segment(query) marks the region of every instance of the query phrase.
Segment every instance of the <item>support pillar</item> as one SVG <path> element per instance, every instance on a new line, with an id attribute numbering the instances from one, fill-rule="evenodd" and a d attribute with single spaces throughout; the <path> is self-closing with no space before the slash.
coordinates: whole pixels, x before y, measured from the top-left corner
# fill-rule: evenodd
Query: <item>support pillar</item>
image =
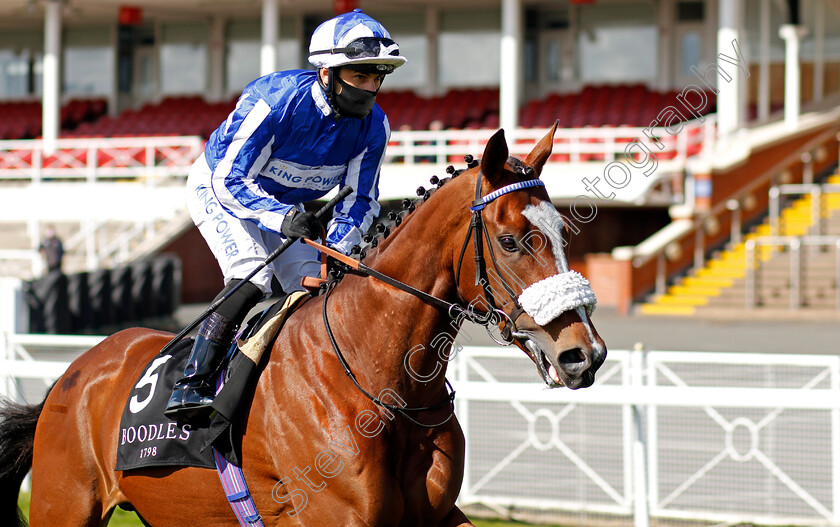
<path id="1" fill-rule="evenodd" d="M 673 45 L 674 36 L 673 33 L 673 24 L 674 16 L 672 2 L 659 2 L 656 8 L 657 12 L 656 14 L 658 34 L 657 63 L 658 63 L 657 86 L 660 91 L 666 91 L 670 89 L 672 85 L 674 56 Z"/>
<path id="2" fill-rule="evenodd" d="M 815 15 L 814 23 L 815 39 L 814 62 L 812 79 L 813 83 L 812 100 L 816 102 L 822 101 L 823 97 L 824 83 L 825 59 L 825 12 L 823 0 L 817 0 L 814 5 Z"/>
<path id="3" fill-rule="evenodd" d="M 440 88 L 439 83 L 439 49 L 440 17 L 438 8 L 431 6 L 426 7 L 425 24 L 428 54 L 427 67 L 427 79 L 426 88 L 428 91 L 424 94 L 430 97 L 438 94 Z"/>
<path id="4" fill-rule="evenodd" d="M 43 69 L 42 118 L 42 133 L 44 153 L 49 154 L 55 151 L 59 129 L 60 87 L 61 22 L 61 3 L 57 0 L 48 0 L 45 4 L 45 17 Z"/>
<path id="5" fill-rule="evenodd" d="M 795 128 L 798 124 L 801 102 L 801 95 L 799 53 L 800 41 L 807 33 L 807 28 L 797 25 L 787 24 L 780 27 L 779 35 L 785 42 L 785 89 L 784 112 L 784 122 L 786 127 Z"/>
<path id="6" fill-rule="evenodd" d="M 209 66 L 209 80 L 208 99 L 212 102 L 219 102 L 224 98 L 225 92 L 225 18 L 221 16 L 214 16 L 211 23 L 210 33 Z"/>
<path id="7" fill-rule="evenodd" d="M 522 38 L 521 15 L 521 0 L 502 0 L 502 28 L 500 90 L 500 126 L 506 130 L 509 135 L 515 130 L 518 125 L 520 62 L 520 54 Z"/>
<path id="8" fill-rule="evenodd" d="M 277 71 L 277 66 L 279 22 L 279 13 L 278 0 L 263 0 L 262 11 L 262 35 L 260 61 L 260 75 L 263 76 Z"/>
<path id="9" fill-rule="evenodd" d="M 758 83 L 758 109 L 757 116 L 759 121 L 765 121 L 769 118 L 770 110 L 770 0 L 761 0 L 760 9 L 760 67 Z"/>
<path id="10" fill-rule="evenodd" d="M 743 81 L 738 74 L 731 76 L 731 81 L 724 83 L 719 83 L 719 93 L 717 97 L 718 134 L 719 138 L 723 139 L 728 137 L 739 129 L 741 125 L 741 90 L 740 86 Z M 719 4 L 719 19 L 717 45 L 718 50 L 717 59 L 717 64 L 721 71 L 726 71 L 731 65 L 724 60 L 721 55 L 732 56 L 733 41 L 738 41 L 741 24 L 741 2 L 734 0 L 721 0 Z"/>

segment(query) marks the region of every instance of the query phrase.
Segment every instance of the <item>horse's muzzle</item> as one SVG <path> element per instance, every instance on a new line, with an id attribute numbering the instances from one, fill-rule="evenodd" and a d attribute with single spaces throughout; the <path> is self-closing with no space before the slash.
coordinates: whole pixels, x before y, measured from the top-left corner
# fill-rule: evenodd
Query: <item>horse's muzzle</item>
<path id="1" fill-rule="evenodd" d="M 557 362 L 561 372 L 561 377 L 568 388 L 572 389 L 585 388 L 591 386 L 594 382 L 595 374 L 603 363 L 606 357 L 606 349 L 604 345 L 599 342 L 594 342 L 589 349 L 575 348 L 560 352 L 557 356 Z"/>
<path id="2" fill-rule="evenodd" d="M 537 338 L 530 337 L 523 341 L 529 355 L 535 363 L 542 378 L 547 385 L 552 388 L 565 386 L 571 389 L 585 388 L 594 384 L 595 374 L 605 360 L 607 351 L 600 339 L 585 347 L 576 347 L 563 350 L 555 354 L 546 353 Z"/>

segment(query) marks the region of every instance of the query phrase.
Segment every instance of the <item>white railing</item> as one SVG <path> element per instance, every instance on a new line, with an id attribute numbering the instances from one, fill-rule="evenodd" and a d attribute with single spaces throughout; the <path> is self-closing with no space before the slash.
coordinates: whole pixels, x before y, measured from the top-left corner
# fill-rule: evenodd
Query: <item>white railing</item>
<path id="1" fill-rule="evenodd" d="M 84 269 L 89 271 L 108 266 L 114 267 L 129 262 L 133 256 L 137 258 L 136 250 L 146 242 L 165 236 L 170 236 L 182 230 L 182 226 L 188 222 L 193 225 L 185 209 L 175 211 L 166 221 L 158 220 L 137 221 L 121 225 L 117 230 L 114 221 L 85 221 L 80 223 L 80 229 L 64 243 L 65 251 L 83 256 L 85 263 Z M 65 271 L 75 271 L 69 268 Z"/>
<path id="2" fill-rule="evenodd" d="M 457 414 L 467 437 L 465 475 L 458 503 L 466 507 L 479 504 L 509 516 L 524 509 L 549 521 L 566 516 L 619 520 L 640 527 L 647 527 L 653 518 L 738 524 L 840 525 L 840 357 L 832 355 L 716 353 L 612 350 L 593 387 L 583 390 L 545 390 L 531 362 L 516 349 L 493 347 L 461 347 L 448 371 L 457 392 Z M 33 360 L 39 351 L 62 349 L 73 356 L 95 344 L 103 337 L 70 337 L 6 334 L 0 360 L 0 395 L 15 396 L 27 378 L 41 381 L 39 395 L 69 364 L 65 361 Z"/>
<path id="3" fill-rule="evenodd" d="M 59 139 L 54 154 L 45 154 L 41 140 L 22 140 L 0 141 L 0 179 L 16 179 L 38 181 L 44 178 L 57 179 L 84 179 L 90 181 L 145 177 L 153 181 L 167 177 L 185 177 L 190 166 L 203 148 L 202 138 L 195 136 L 179 137 L 155 137 Z M 616 127 L 560 129 L 556 132 L 551 162 L 604 164 L 624 160 L 626 148 L 635 140 L 647 142 L 646 134 L 656 136 L 664 145 L 662 150 L 653 149 L 658 161 L 681 165 L 691 156 L 699 152 L 714 137 L 715 115 L 710 115 L 701 120 L 688 121 L 678 135 L 672 135 L 666 128 Z M 409 165 L 428 163 L 443 165 L 462 160 L 464 155 L 480 156 L 488 139 L 496 130 L 482 129 L 477 130 L 409 131 L 393 131 L 387 151 L 387 163 Z M 546 129 L 518 129 L 507 134 L 511 154 L 526 155 L 546 133 Z M 405 190 L 410 195 L 414 188 Z"/>
<path id="4" fill-rule="evenodd" d="M 16 276 L 21 273 L 25 274 L 29 274 L 33 277 L 41 275 L 45 266 L 40 254 L 36 249 L 4 249 L 0 251 L 0 276 Z"/>
<path id="5" fill-rule="evenodd" d="M 803 300 L 802 294 L 805 269 L 803 263 L 803 247 L 834 247 L 835 251 L 834 275 L 835 301 L 835 308 L 840 310 L 840 236 L 761 236 L 745 241 L 746 256 L 746 275 L 745 284 L 746 308 L 753 309 L 758 303 L 758 285 L 760 278 L 760 269 L 761 261 L 768 259 L 773 253 L 761 254 L 760 247 L 766 247 L 775 252 L 779 248 L 785 248 L 789 256 L 789 274 L 787 282 L 789 289 L 789 309 L 796 310 L 802 306 Z"/>
<path id="6" fill-rule="evenodd" d="M 652 149 L 659 162 L 671 161 L 681 166 L 690 156 L 697 154 L 715 137 L 715 115 L 710 115 L 701 120 L 688 121 L 679 134 L 674 135 L 665 128 L 615 127 L 558 129 L 555 134 L 550 162 L 589 163 L 604 165 L 613 161 L 624 161 L 625 149 L 636 139 L 650 146 L 646 133 L 658 138 L 664 146 L 662 150 Z M 410 165 L 428 163 L 445 165 L 455 161 L 460 163 L 464 155 L 469 154 L 479 158 L 487 141 L 497 131 L 490 129 L 475 130 L 415 131 L 393 131 L 387 151 L 386 162 Z M 520 129 L 505 134 L 512 155 L 523 156 L 529 153 L 537 142 L 547 133 L 546 129 Z"/>
<path id="7" fill-rule="evenodd" d="M 785 184 L 772 187 L 769 191 L 769 210 L 771 234 L 775 236 L 780 235 L 780 196 L 785 195 L 811 195 L 811 200 L 811 234 L 818 235 L 823 234 L 823 216 L 822 197 L 827 194 L 833 194 L 840 193 L 840 184 L 826 184 L 805 183 L 801 184 Z"/>
<path id="8" fill-rule="evenodd" d="M 186 210 L 171 210 L 167 221 L 144 220 L 136 219 L 132 222 L 85 219 L 74 223 L 78 223 L 78 230 L 62 242 L 65 253 L 63 267 L 64 272 L 69 273 L 93 270 L 104 267 L 114 267 L 125 263 L 136 257 L 145 255 L 136 252 L 150 242 L 159 244 L 165 241 L 161 237 L 171 236 L 182 231 L 184 225 L 191 221 Z M 38 249 L 0 249 L 0 276 L 14 276 L 25 279 L 33 279 L 42 275 L 45 266 Z M 42 225 L 53 222 L 43 222 L 36 219 L 29 219 L 32 226 L 29 230 L 33 232 L 41 232 Z"/>
<path id="9" fill-rule="evenodd" d="M 617 518 L 644 527 L 654 518 L 736 524 L 840 525 L 840 358 L 832 355 L 762 354 L 611 350 L 594 386 L 585 390 L 546 390 L 537 383 L 533 365 L 517 351 L 506 348 L 462 348 L 451 371 L 458 394 L 457 414 L 467 436 L 466 473 L 459 500 L 463 505 L 482 504 L 508 516 L 513 511 L 540 509 L 545 520 L 588 517 L 584 524 L 609 524 Z"/>
<path id="10" fill-rule="evenodd" d="M 185 177 L 191 165 L 203 149 L 203 140 L 196 136 L 175 137 L 88 138 L 84 139 L 57 139 L 55 152 L 45 153 L 43 140 L 12 140 L 0 141 L 0 179 L 40 182 L 44 178 L 55 180 L 84 180 L 91 182 L 121 178 L 143 178 L 152 183 L 174 176 Z"/>

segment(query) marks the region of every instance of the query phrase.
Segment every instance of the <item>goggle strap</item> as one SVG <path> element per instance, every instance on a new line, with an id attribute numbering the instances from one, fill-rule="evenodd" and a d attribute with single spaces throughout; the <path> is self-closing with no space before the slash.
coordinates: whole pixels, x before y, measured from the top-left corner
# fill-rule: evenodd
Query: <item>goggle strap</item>
<path id="1" fill-rule="evenodd" d="M 309 57 L 316 55 L 328 53 L 332 55 L 336 54 L 361 53 L 365 51 L 371 51 L 370 49 L 349 47 L 344 47 L 342 48 L 333 48 L 325 50 L 315 51 L 309 53 Z M 377 50 L 375 55 L 370 55 L 370 57 L 376 57 L 381 56 L 381 50 L 390 48 L 396 44 L 393 40 L 387 39 L 381 39 L 374 37 L 364 37 L 350 42 L 365 42 L 364 38 L 376 42 L 379 47 Z"/>

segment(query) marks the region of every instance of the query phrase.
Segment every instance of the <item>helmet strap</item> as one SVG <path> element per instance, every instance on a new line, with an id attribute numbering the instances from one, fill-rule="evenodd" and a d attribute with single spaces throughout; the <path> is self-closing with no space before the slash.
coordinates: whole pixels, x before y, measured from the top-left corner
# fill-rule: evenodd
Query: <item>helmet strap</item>
<path id="1" fill-rule="evenodd" d="M 335 76 L 337 72 L 333 71 L 337 68 L 327 68 L 327 75 L 326 86 L 324 83 L 320 74 L 320 70 L 319 68 L 318 81 L 327 98 L 329 104 L 334 114 L 336 119 L 341 118 L 335 102 Z"/>

